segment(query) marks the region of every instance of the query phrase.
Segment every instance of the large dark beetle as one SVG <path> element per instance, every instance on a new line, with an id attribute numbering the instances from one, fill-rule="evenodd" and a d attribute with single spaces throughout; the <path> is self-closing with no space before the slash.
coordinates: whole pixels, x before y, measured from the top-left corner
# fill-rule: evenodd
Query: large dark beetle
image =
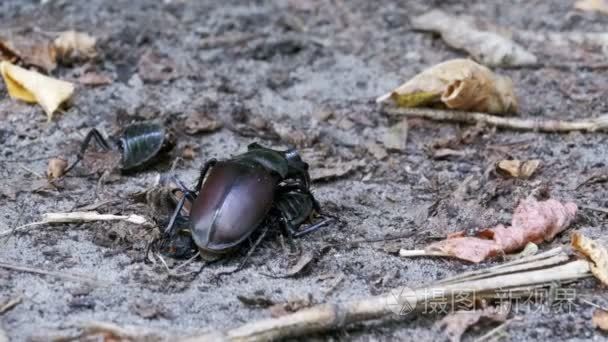
<path id="1" fill-rule="evenodd" d="M 249 145 L 246 153 L 221 161 L 211 160 L 203 166 L 196 187 L 197 193 L 184 189 L 185 195 L 180 199 L 160 241 L 162 246 L 171 246 L 173 255 L 183 255 L 183 248 L 190 248 L 184 238 L 187 234 L 206 260 L 216 258 L 231 251 L 243 242 L 271 216 L 281 222 L 288 233 L 296 237 L 311 232 L 328 223 L 331 219 L 324 220 L 299 231 L 295 229 L 308 219 L 314 211 L 320 212 L 319 205 L 310 191 L 310 178 L 308 172 L 308 164 L 302 161 L 296 150 L 279 151 L 265 148 L 256 143 Z M 192 199 L 189 217 L 185 218 L 181 213 L 183 204 Z"/>
<path id="2" fill-rule="evenodd" d="M 171 147 L 171 142 L 168 141 L 166 129 L 160 124 L 149 122 L 141 122 L 128 125 L 118 136 L 109 138 L 111 144 L 103 137 L 97 129 L 91 129 L 81 144 L 80 150 L 73 164 L 68 167 L 65 172 L 65 174 L 81 161 L 88 147 L 93 139 L 105 152 L 114 151 L 119 151 L 121 155 L 120 168 L 123 172 L 133 170 L 149 162 L 163 150 Z"/>

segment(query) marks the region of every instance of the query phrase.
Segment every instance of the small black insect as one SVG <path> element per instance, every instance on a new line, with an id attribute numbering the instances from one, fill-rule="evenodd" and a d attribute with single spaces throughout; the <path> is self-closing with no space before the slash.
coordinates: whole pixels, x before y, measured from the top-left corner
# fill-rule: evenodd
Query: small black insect
<path id="1" fill-rule="evenodd" d="M 310 177 L 308 171 L 308 164 L 302 161 L 296 150 L 279 151 L 266 148 L 255 143 L 248 146 L 247 152 L 222 161 L 210 160 L 202 168 L 196 188 L 197 192 L 183 189 L 184 194 L 179 201 L 171 218 L 159 242 L 162 251 L 173 256 L 183 256 L 193 248 L 199 250 L 204 259 L 213 259 L 232 251 L 248 238 L 269 219 L 280 222 L 290 235 L 298 237 L 311 232 L 330 222 L 334 219 L 325 219 L 301 230 L 297 229 L 316 212 L 320 214 L 320 207 L 310 190 Z M 185 203 L 191 204 L 188 216 L 181 215 Z"/>
<path id="2" fill-rule="evenodd" d="M 91 129 L 83 141 L 74 163 L 67 168 L 65 173 L 68 172 L 81 161 L 86 151 L 93 139 L 105 152 L 116 151 L 120 153 L 120 163 L 119 168 L 123 171 L 131 171 L 149 163 L 162 151 L 170 149 L 173 144 L 168 138 L 168 134 L 165 128 L 160 124 L 149 122 L 141 122 L 128 125 L 118 136 L 110 137 L 111 144 L 103 137 L 97 129 Z"/>

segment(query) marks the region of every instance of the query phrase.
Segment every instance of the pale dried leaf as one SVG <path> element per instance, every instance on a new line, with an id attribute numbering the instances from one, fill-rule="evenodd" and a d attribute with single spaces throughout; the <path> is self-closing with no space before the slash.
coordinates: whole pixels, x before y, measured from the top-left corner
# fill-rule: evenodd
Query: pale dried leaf
<path id="1" fill-rule="evenodd" d="M 516 160 L 502 160 L 497 163 L 496 167 L 498 172 L 515 178 L 520 178 L 525 179 L 531 177 L 540 165 L 541 161 L 539 160 L 530 160 L 526 161 Z"/>
<path id="2" fill-rule="evenodd" d="M 483 320 L 486 320 L 496 322 L 504 322 L 507 318 L 511 308 L 510 303 L 505 301 L 503 305 L 495 307 L 491 306 L 480 310 L 470 311 L 457 311 L 447 315 L 439 321 L 436 325 L 439 329 L 444 332 L 449 340 L 453 342 L 457 342 L 461 340 L 462 335 L 471 327 Z"/>
<path id="3" fill-rule="evenodd" d="M 575 250 L 579 252 L 592 261 L 591 270 L 595 277 L 600 280 L 603 284 L 608 286 L 608 250 L 603 246 L 591 239 L 586 237 L 579 232 L 572 233 L 572 245 Z"/>
<path id="4" fill-rule="evenodd" d="M 440 10 L 434 10 L 411 20 L 412 25 L 415 29 L 439 33 L 444 41 L 449 45 L 455 48 L 467 51 L 473 58 L 482 63 L 489 66 L 503 66 L 507 65 L 518 66 L 532 65 L 537 63 L 537 58 L 523 47 L 509 39 L 494 32 L 481 30 L 475 26 L 474 18 L 466 17 L 451 16 Z"/>
<path id="5" fill-rule="evenodd" d="M 398 107 L 429 107 L 438 106 L 452 109 L 500 114 L 505 114 L 517 111 L 517 102 L 511 80 L 507 77 L 494 74 L 490 69 L 473 61 L 465 59 L 454 59 L 436 65 L 427 69 L 415 76 L 407 82 L 390 92 L 377 98 L 376 102 L 385 102 L 391 99 Z"/>
<path id="6" fill-rule="evenodd" d="M 386 133 L 382 136 L 382 142 L 385 148 L 389 150 L 403 151 L 406 149 L 406 145 L 408 128 L 408 124 L 407 119 L 403 119 L 402 121 L 390 127 Z"/>
<path id="7" fill-rule="evenodd" d="M 96 50 L 96 38 L 93 37 L 87 34 L 71 30 L 63 32 L 55 39 L 54 44 L 57 51 L 57 55 L 60 61 L 64 63 L 70 63 L 76 61 L 81 61 L 90 59 L 95 57 L 97 53 Z"/>
<path id="8" fill-rule="evenodd" d="M 32 103 L 38 103 L 46 112 L 49 122 L 52 118 L 53 114 L 59 107 L 71 97 L 74 91 L 74 87 L 71 83 L 49 77 L 34 71 L 30 71 L 2 60 L 0 63 L 0 71 L 6 84 L 9 95 L 13 98 Z"/>
<path id="9" fill-rule="evenodd" d="M 49 161 L 47 171 L 47 177 L 50 179 L 55 179 L 61 177 L 64 173 L 68 165 L 68 163 L 65 159 L 61 158 L 51 158 Z"/>
<path id="10" fill-rule="evenodd" d="M 574 5 L 575 8 L 579 10 L 588 11 L 594 11 L 599 12 L 604 14 L 608 14 L 608 1 L 606 0 L 578 0 Z"/>
<path id="11" fill-rule="evenodd" d="M 594 327 L 600 329 L 604 331 L 608 331 L 608 311 L 603 310 L 598 308 L 594 312 L 592 318 L 592 322 Z"/>

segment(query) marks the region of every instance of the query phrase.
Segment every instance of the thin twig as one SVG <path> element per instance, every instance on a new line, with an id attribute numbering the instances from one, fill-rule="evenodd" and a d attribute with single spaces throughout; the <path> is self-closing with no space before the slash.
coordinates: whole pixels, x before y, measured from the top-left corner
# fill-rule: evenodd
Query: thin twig
<path id="1" fill-rule="evenodd" d="M 422 108 L 402 108 L 386 107 L 382 110 L 388 114 L 397 116 L 418 117 L 439 121 L 446 121 L 473 124 L 478 123 L 483 123 L 498 127 L 517 130 L 547 132 L 559 132 L 586 131 L 590 132 L 608 130 L 608 115 L 603 115 L 596 118 L 586 119 L 575 121 L 567 121 L 548 119 L 528 119 L 513 117 L 504 117 L 492 115 L 484 113 L 449 110 L 441 110 Z"/>
<path id="2" fill-rule="evenodd" d="M 590 210 L 593 211 L 600 212 L 608 214 L 608 208 L 599 207 L 589 206 L 581 205 L 580 207 L 584 209 Z"/>
<path id="3" fill-rule="evenodd" d="M 65 272 L 51 271 L 20 265 L 13 264 L 2 262 L 0 262 L 0 268 L 3 268 L 18 271 L 37 274 L 46 275 L 69 280 L 82 282 L 89 283 L 95 285 L 105 285 L 98 279 L 78 274 L 74 274 Z"/>
<path id="4" fill-rule="evenodd" d="M 88 211 L 86 212 L 51 213 L 43 213 L 42 220 L 17 227 L 13 229 L 0 232 L 0 237 L 6 236 L 18 231 L 22 231 L 30 227 L 53 223 L 74 223 L 100 221 L 113 221 L 117 220 L 126 221 L 135 224 L 142 225 L 148 222 L 143 216 L 133 214 L 129 215 L 122 215 L 102 214 L 92 211 Z"/>

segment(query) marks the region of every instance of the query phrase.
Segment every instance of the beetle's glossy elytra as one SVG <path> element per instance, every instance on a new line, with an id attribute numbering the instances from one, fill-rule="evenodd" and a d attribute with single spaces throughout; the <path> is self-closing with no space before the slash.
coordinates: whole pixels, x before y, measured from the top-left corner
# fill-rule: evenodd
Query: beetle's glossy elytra
<path id="1" fill-rule="evenodd" d="M 269 172 L 261 166 L 244 164 L 230 160 L 216 163 L 210 170 L 207 175 L 197 198 L 193 204 L 190 215 L 192 237 L 199 248 L 211 252 L 220 252 L 235 246 L 247 238 L 264 219 L 270 210 L 274 201 L 275 188 L 280 176 Z"/>

